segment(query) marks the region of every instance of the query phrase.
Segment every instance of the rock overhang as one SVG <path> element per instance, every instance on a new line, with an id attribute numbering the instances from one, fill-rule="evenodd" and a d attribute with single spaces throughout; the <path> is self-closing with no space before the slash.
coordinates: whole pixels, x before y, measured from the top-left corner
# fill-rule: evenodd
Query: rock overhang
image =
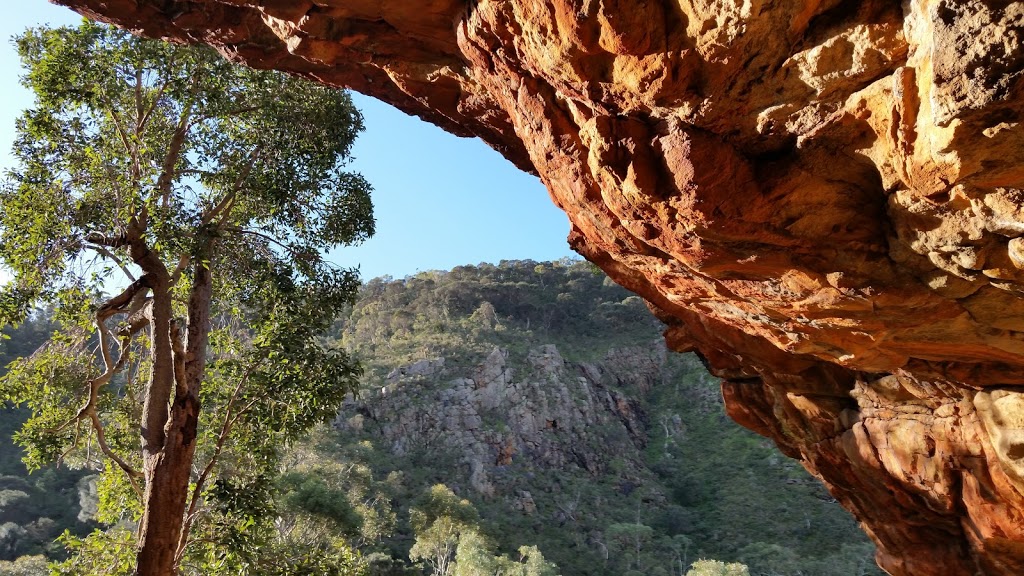
<path id="1" fill-rule="evenodd" d="M 822 479 L 880 545 L 879 563 L 893 574 L 1024 574 L 1024 498 L 1021 493 L 1019 388 L 1024 384 L 1024 128 L 1020 123 L 1024 85 L 1024 3 L 935 0 L 836 2 L 593 0 L 262 0 L 60 0 L 83 13 L 158 38 L 211 44 L 228 57 L 253 66 L 280 69 L 375 96 L 458 135 L 478 136 L 521 168 L 538 174 L 573 225 L 569 240 L 576 250 L 648 300 L 669 326 L 666 336 L 673 348 L 698 350 L 722 381 L 730 415 L 773 440 Z"/>

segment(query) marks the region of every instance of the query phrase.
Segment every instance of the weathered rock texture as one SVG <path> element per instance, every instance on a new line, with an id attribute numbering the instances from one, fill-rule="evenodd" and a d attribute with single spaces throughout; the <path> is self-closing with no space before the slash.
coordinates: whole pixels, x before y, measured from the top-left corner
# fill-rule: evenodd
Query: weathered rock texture
<path id="1" fill-rule="evenodd" d="M 493 477 L 515 462 L 522 469 L 582 470 L 593 475 L 607 472 L 611 459 L 643 450 L 648 440 L 648 427 L 637 399 L 665 378 L 666 349 L 656 344 L 647 348 L 611 349 L 600 362 L 572 363 L 564 359 L 555 345 L 535 346 L 518 366 L 508 361 L 508 351 L 497 347 L 477 367 L 446 369 L 444 358 L 421 361 L 391 372 L 384 387 L 344 407 L 336 424 L 340 429 L 369 430 L 394 454 L 401 456 L 415 450 L 457 455 L 459 467 L 451 472 L 453 481 L 465 480 L 479 495 L 495 496 Z M 520 509 L 529 506 L 521 495 L 513 505 Z"/>
<path id="2" fill-rule="evenodd" d="M 1023 49 L 1024 3 L 1000 1 L 672 0 L 59 0 L 82 12 L 157 37 L 210 43 L 230 57 L 254 66 L 284 69 L 376 96 L 457 134 L 479 136 L 521 168 L 537 173 L 572 221 L 572 246 L 653 304 L 668 323 L 667 341 L 678 350 L 697 349 L 721 377 L 730 412 L 738 421 L 774 439 L 786 454 L 802 460 L 862 522 L 880 546 L 879 563 L 894 575 L 1024 574 L 1024 203 Z"/>

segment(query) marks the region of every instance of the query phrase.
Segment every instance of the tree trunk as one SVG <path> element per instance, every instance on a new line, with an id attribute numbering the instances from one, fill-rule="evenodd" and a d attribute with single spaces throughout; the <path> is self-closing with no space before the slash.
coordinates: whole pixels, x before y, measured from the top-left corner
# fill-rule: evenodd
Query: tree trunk
<path id="1" fill-rule="evenodd" d="M 139 551 L 137 557 L 137 575 L 156 576 L 167 576 L 173 573 L 173 555 L 181 520 L 174 521 L 174 483 L 169 481 L 164 446 L 167 435 L 165 428 L 169 420 L 168 406 L 174 382 L 173 358 L 171 346 L 171 322 L 172 308 L 167 271 L 157 255 L 147 247 L 141 238 L 141 224 L 133 221 L 131 244 L 132 258 L 150 278 L 153 298 L 151 324 L 151 355 L 153 364 L 145 392 L 141 430 L 143 468 L 146 484 L 144 496 L 144 512 L 139 528 Z"/>
<path id="2" fill-rule="evenodd" d="M 147 458 L 145 469 L 146 478 L 145 509 L 139 531 L 139 549 L 137 559 L 136 576 L 170 576 L 176 573 L 176 558 L 187 500 L 188 488 L 193 458 L 200 405 L 197 395 L 176 395 L 165 430 L 165 445 L 163 451 Z"/>
<path id="3" fill-rule="evenodd" d="M 166 321 L 158 322 L 154 311 L 154 346 L 164 346 L 171 360 L 170 365 L 157 364 L 155 350 L 152 382 L 162 382 L 169 391 L 173 382 L 174 397 L 168 411 L 169 394 L 162 400 L 167 423 L 162 429 L 162 445 L 159 450 L 152 450 L 143 430 L 146 486 L 144 497 L 145 510 L 139 529 L 139 548 L 137 558 L 136 576 L 171 576 L 177 572 L 178 555 L 188 537 L 182 531 L 188 496 L 188 488 L 193 464 L 200 408 L 199 393 L 205 367 L 212 291 L 211 273 L 200 264 L 196 266 L 188 307 L 189 314 L 186 343 L 181 345 L 180 325 L 170 320 L 170 306 L 168 301 Z M 154 384 L 147 392 L 146 410 L 159 410 L 161 398 Z"/>

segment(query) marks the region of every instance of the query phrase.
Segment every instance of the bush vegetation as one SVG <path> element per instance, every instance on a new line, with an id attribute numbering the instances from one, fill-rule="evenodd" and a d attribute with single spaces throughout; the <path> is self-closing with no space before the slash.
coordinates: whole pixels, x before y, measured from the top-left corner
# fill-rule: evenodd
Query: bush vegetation
<path id="1" fill-rule="evenodd" d="M 443 575 L 568 576 L 784 576 L 881 575 L 872 559 L 873 546 L 819 483 L 765 439 L 737 426 L 726 417 L 715 381 L 693 355 L 668 354 L 661 369 L 662 381 L 645 388 L 609 381 L 609 389 L 637 409 L 642 435 L 631 439 L 615 421 L 589 433 L 590 443 L 570 447 L 598 464 L 598 471 L 574 463 L 556 468 L 521 460 L 493 468 L 494 494 L 474 491 L 459 453 L 446 442 L 408 441 L 400 451 L 382 436 L 379 426 L 323 428 L 282 454 L 279 474 L 272 482 L 278 498 L 279 557 L 308 546 L 333 546 L 335 557 L 353 550 L 367 576 Z M 407 397 L 424 399 L 451 384 L 451 378 L 473 371 L 497 346 L 508 351 L 507 364 L 522 375 L 531 349 L 551 343 L 574 364 L 614 361 L 614 350 L 648 350 L 659 345 L 659 326 L 640 299 L 614 284 L 589 263 L 565 260 L 557 262 L 511 261 L 423 273 L 405 279 L 377 278 L 363 285 L 358 301 L 336 321 L 327 340 L 345 347 L 365 365 L 361 400 L 351 399 L 338 421 L 360 416 L 394 372 L 417 361 L 444 358 L 444 369 L 434 376 L 414 379 Z M 69 499 L 54 507 L 74 511 L 61 517 L 52 510 L 21 510 L 18 517 L 0 516 L 26 532 L 33 519 L 53 518 L 59 528 L 89 529 L 76 520 L 79 480 L 87 471 L 49 471 L 26 476 L 9 444 L 2 444 L 0 458 L 7 483 L 0 492 L 15 511 L 35 485 L 52 487 Z M 9 357 L 31 350 L 34 331 L 45 334 L 45 316 L 37 316 L 0 348 Z M 59 555 L 59 546 L 36 543 L 17 553 Z M 507 424 L 498 413 L 482 425 L 501 431 Z M 530 494 L 533 510 L 515 506 L 524 492 Z M 432 405 L 425 401 L 402 408 L 413 412 Z M 0 424 L 8 431 L 16 426 L 5 415 Z M 19 560 L 27 565 L 40 562 L 37 557 Z"/>

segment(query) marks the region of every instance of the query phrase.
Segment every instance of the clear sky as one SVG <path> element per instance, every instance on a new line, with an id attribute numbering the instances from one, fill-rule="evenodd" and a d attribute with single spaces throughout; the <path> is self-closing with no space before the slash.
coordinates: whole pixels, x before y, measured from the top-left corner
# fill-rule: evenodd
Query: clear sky
<path id="1" fill-rule="evenodd" d="M 334 256 L 339 265 L 360 267 L 364 279 L 385 275 L 401 278 L 415 272 L 510 259 L 551 260 L 574 254 L 565 241 L 569 228 L 565 215 L 553 205 L 539 180 L 520 171 L 479 140 L 457 138 L 374 99 L 355 94 L 356 105 L 364 114 L 366 130 L 355 143 L 353 169 L 363 174 L 375 189 L 373 196 L 378 233 L 363 245 L 338 251 Z M 10 38 L 30 26 L 76 24 L 81 17 L 65 8 L 48 4 L 45 0 L 21 0 L 16 10 L 7 11 L 0 23 L 0 111 L 0 167 L 6 169 L 11 163 L 9 151 L 13 139 L 14 121 L 20 112 L 31 105 L 31 96 L 16 82 L 22 70 Z"/>

